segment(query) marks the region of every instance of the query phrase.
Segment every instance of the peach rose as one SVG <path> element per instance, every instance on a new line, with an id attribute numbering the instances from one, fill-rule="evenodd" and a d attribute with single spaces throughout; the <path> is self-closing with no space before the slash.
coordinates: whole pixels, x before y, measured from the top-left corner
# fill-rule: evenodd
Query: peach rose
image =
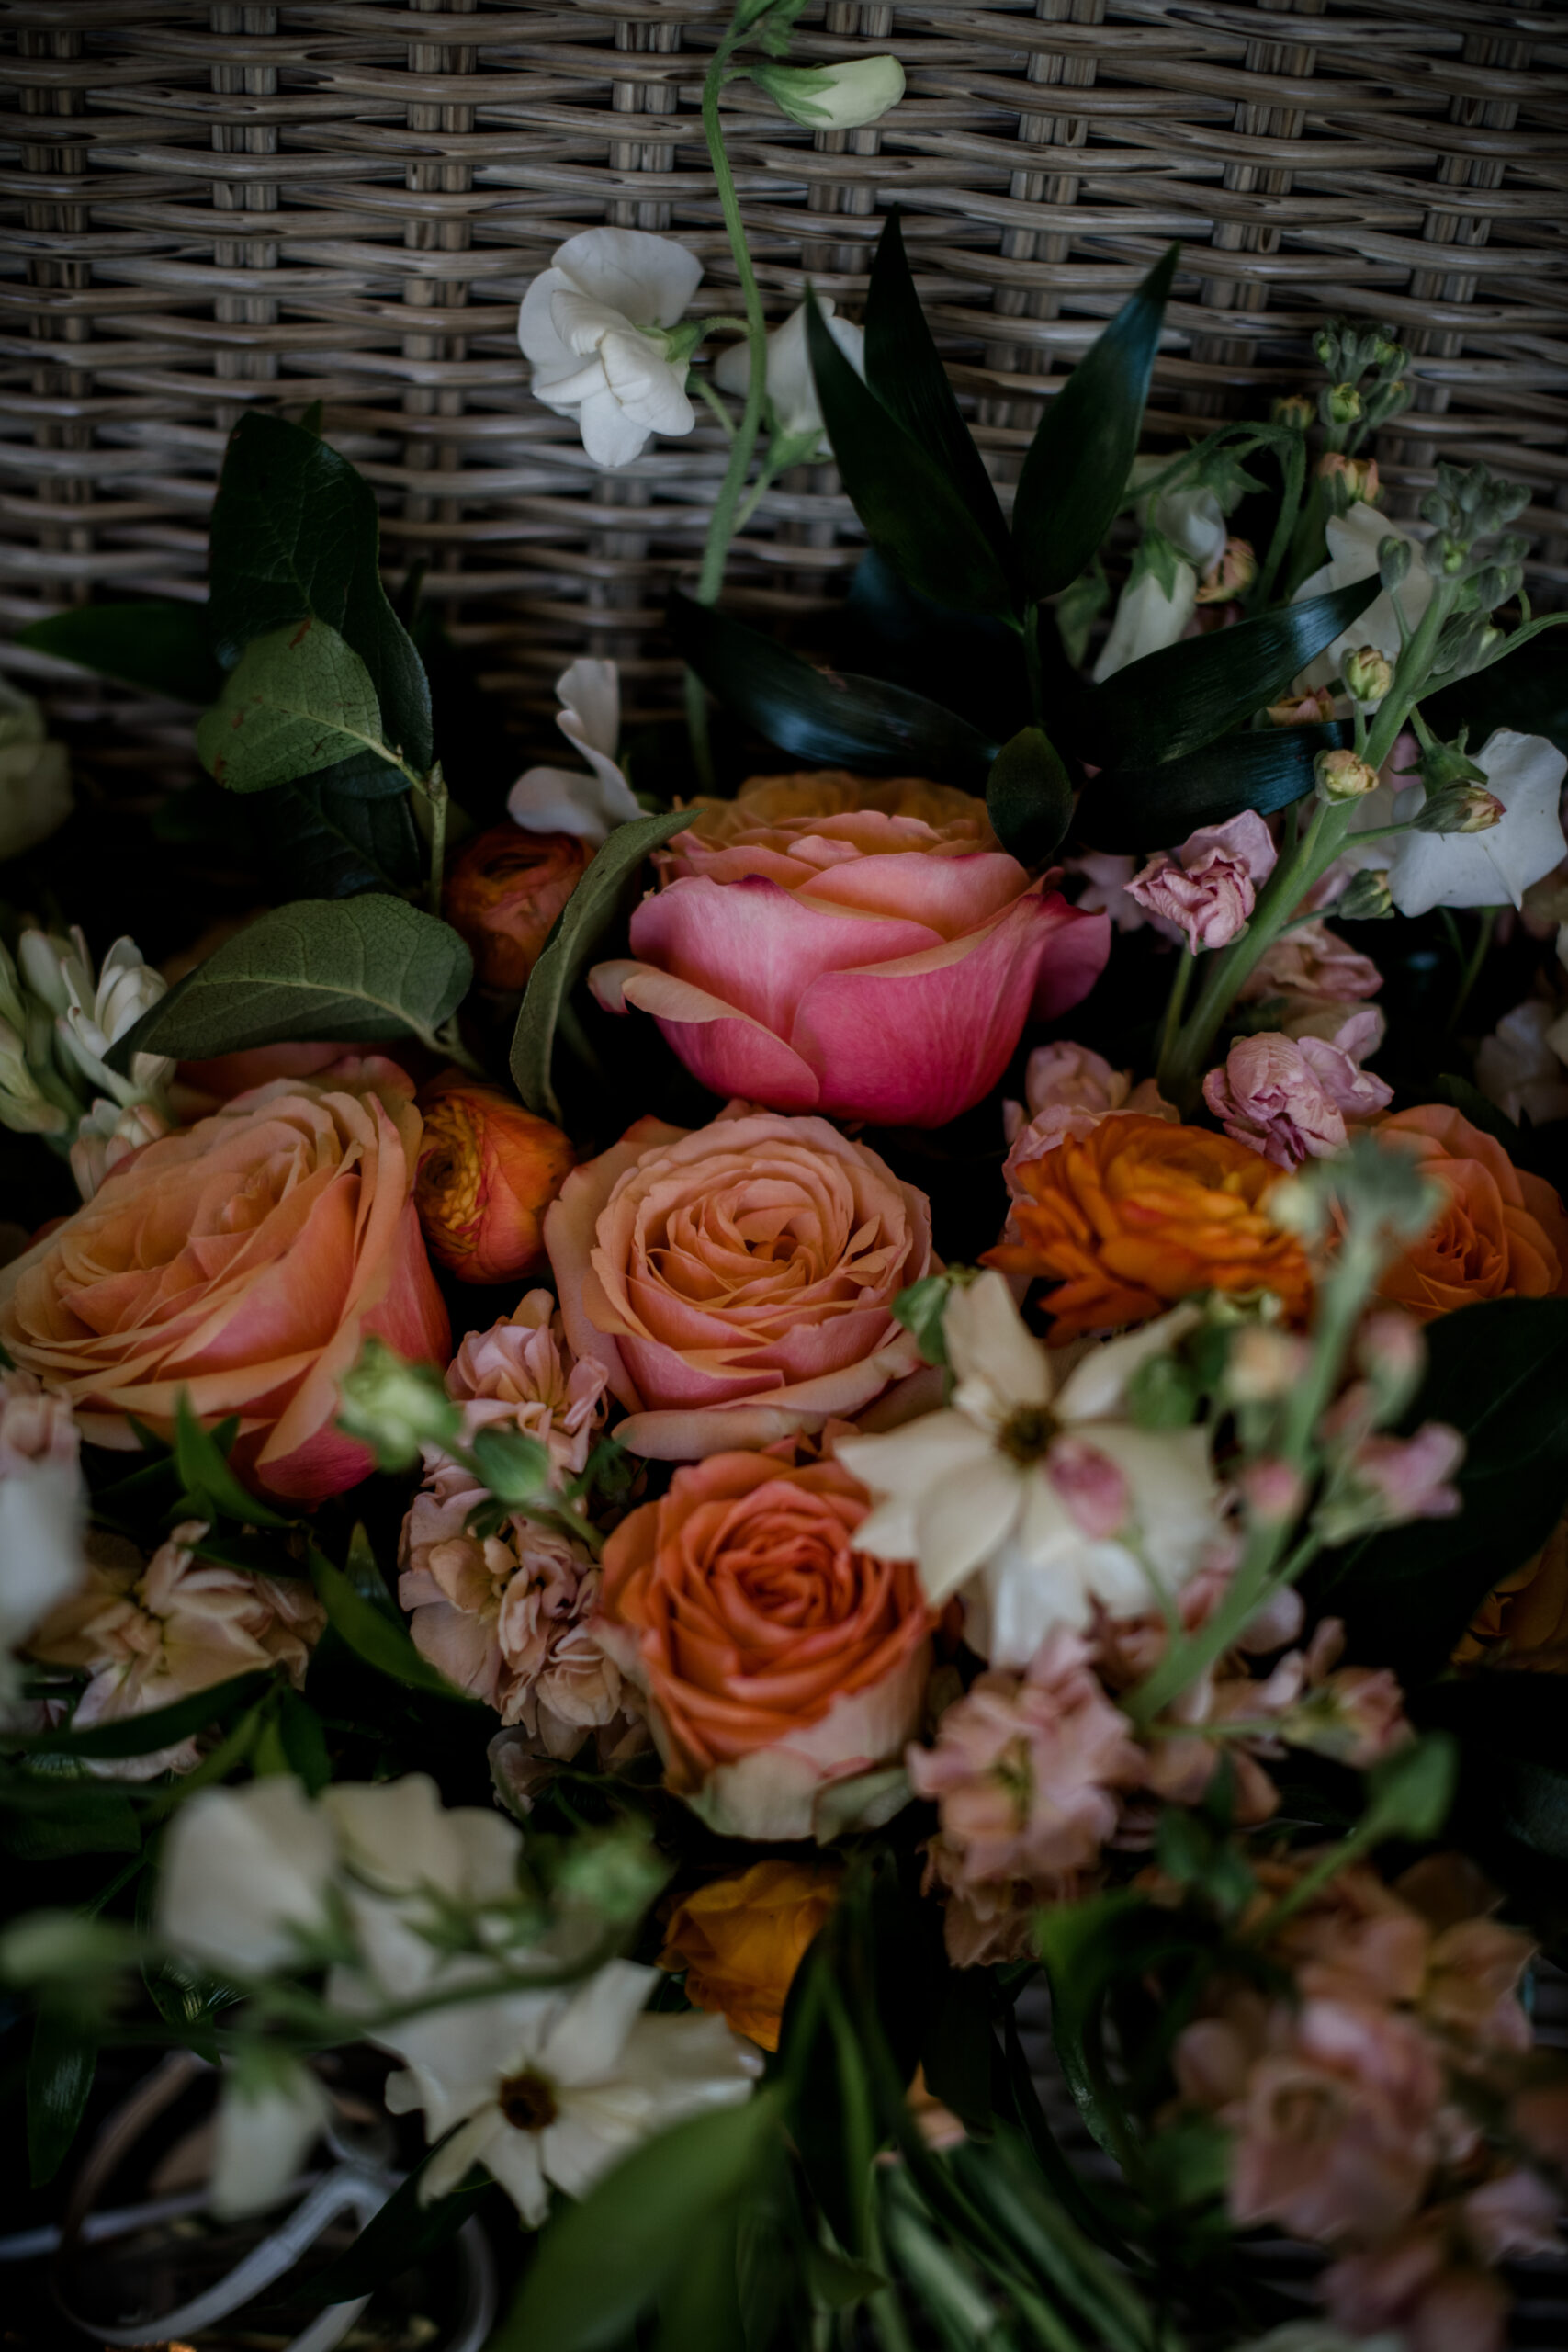
<path id="1" fill-rule="evenodd" d="M 356 1483 L 372 1467 L 368 1451 L 334 1428 L 338 1380 L 372 1334 L 406 1358 L 446 1363 L 451 1347 L 446 1313 L 426 1260 L 411 1192 L 422 1125 L 404 1071 L 378 1056 L 333 1067 L 325 1081 L 275 1080 L 193 1126 L 152 1143 L 110 1175 L 94 1199 L 0 1272 L 0 1345 L 73 1404 L 86 1438 L 122 1450 L 136 1447 L 131 1416 L 166 1435 L 182 1389 L 204 1421 L 239 1416 L 234 1467 L 260 1490 L 310 1503 Z"/>
<path id="2" fill-rule="evenodd" d="M 1423 1105 L 1380 1121 L 1376 1131 L 1382 1142 L 1412 1151 L 1426 1174 L 1440 1182 L 1448 1200 L 1432 1226 L 1384 1274 L 1380 1294 L 1425 1321 L 1485 1298 L 1568 1295 L 1568 1216 L 1555 1190 L 1545 1181 L 1516 1168 L 1500 1144 L 1445 1105 Z"/>
<path id="3" fill-rule="evenodd" d="M 546 1240 L 558 1284 L 567 1336 L 578 1359 L 597 1359 L 629 1418 L 614 1432 L 633 1453 L 679 1462 L 821 1430 L 831 1417 L 850 1419 L 921 1361 L 914 1340 L 892 1317 L 893 1299 L 931 1268 L 930 1213 L 926 1196 L 897 1180 L 876 1155 L 823 1121 L 730 1108 L 710 1125 L 692 1133 L 644 1118 L 614 1148 L 571 1173 L 546 1218 Z"/>
<path id="4" fill-rule="evenodd" d="M 681 1899 L 671 1916 L 658 1965 L 669 1970 L 685 1969 L 685 1996 L 696 2007 L 722 2014 L 733 2028 L 770 2052 L 778 2050 L 785 2000 L 801 1960 L 834 1906 L 842 1872 L 836 1862 L 804 1863 L 773 1859 L 708 1883 Z"/>
<path id="5" fill-rule="evenodd" d="M 449 867 L 443 894 L 443 913 L 470 947 L 479 984 L 495 989 L 523 989 L 559 912 L 581 879 L 595 844 L 563 832 L 535 833 L 509 821 L 486 830 L 464 844 Z"/>
<path id="6" fill-rule="evenodd" d="M 527 1111 L 502 1091 L 447 1070 L 422 1089 L 418 1100 L 424 1125 L 416 1170 L 415 1202 L 427 1246 L 438 1263 L 462 1282 L 494 1284 L 533 1272 L 544 1264 L 543 1219 L 572 1163 L 571 1145 L 558 1127 Z"/>
<path id="7" fill-rule="evenodd" d="M 982 800 L 913 778 L 876 784 L 835 773 L 752 781 L 734 803 L 706 809 L 657 857 L 662 886 L 637 907 L 630 925 L 631 959 L 596 967 L 590 982 L 608 1010 L 649 1012 L 677 1055 L 706 1087 L 782 1109 L 924 1126 L 942 1125 L 977 1101 L 998 1080 L 1031 1011 L 1053 1018 L 1086 997 L 1109 956 L 1109 921 L 1076 909 L 996 845 Z"/>
<path id="8" fill-rule="evenodd" d="M 864 1488 L 835 1462 L 790 1467 L 755 1453 L 726 1453 L 677 1471 L 666 1496 L 632 1512 L 605 1544 L 596 1637 L 626 1675 L 644 1691 L 668 1782 L 716 1833 L 766 1839 L 805 1838 L 822 1824 L 818 1802 L 836 1784 L 896 1763 L 919 1718 L 929 1667 L 928 1612 L 913 1565 L 880 1561 L 853 1549 L 853 1533 L 871 1508 Z"/>

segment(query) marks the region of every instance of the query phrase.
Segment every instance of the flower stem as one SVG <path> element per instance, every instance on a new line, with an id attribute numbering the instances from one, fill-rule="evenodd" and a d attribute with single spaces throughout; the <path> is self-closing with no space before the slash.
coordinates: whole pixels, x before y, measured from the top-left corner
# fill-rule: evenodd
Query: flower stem
<path id="1" fill-rule="evenodd" d="M 1172 979 L 1161 1030 L 1158 1062 L 1162 1069 L 1169 1057 L 1179 1031 L 1181 1017 L 1196 962 L 1195 951 L 1184 944 Z"/>
<path id="2" fill-rule="evenodd" d="M 705 80 L 702 103 L 704 129 L 725 223 L 741 288 L 749 347 L 750 369 L 744 411 L 730 445 L 728 462 L 711 519 L 697 591 L 698 602 L 713 605 L 720 592 L 738 507 L 761 429 L 765 395 L 766 369 L 766 328 L 761 295 L 748 247 L 736 187 L 723 139 L 718 102 L 728 62 L 739 37 L 733 27 L 716 50 Z"/>

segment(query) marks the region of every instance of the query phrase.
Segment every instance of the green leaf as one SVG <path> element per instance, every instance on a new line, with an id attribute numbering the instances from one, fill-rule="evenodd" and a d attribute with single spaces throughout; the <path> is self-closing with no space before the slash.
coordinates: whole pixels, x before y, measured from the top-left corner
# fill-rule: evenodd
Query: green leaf
<path id="1" fill-rule="evenodd" d="M 372 890 L 398 892 L 414 888 L 422 879 L 425 858 L 412 816 L 411 790 L 371 794 L 335 786 L 326 775 L 316 775 L 247 798 L 242 805 L 254 824 L 260 859 L 276 880 L 274 895 L 280 899 L 299 897 L 337 898 Z M 376 763 L 386 775 L 397 773 Z"/>
<path id="2" fill-rule="evenodd" d="M 1092 779 L 1080 797 L 1077 818 L 1078 833 L 1095 849 L 1137 854 L 1180 842 L 1196 827 L 1219 824 L 1250 808 L 1267 816 L 1303 797 L 1315 787 L 1314 761 L 1319 751 L 1339 747 L 1348 741 L 1348 729 L 1333 724 L 1274 728 L 1228 736 L 1185 758 L 1142 769 L 1105 773 Z"/>
<path id="3" fill-rule="evenodd" d="M 966 426 L 930 331 L 903 243 L 899 207 L 890 209 L 874 259 L 864 309 L 866 383 L 880 402 L 924 450 L 959 492 L 974 520 L 979 523 L 1005 571 L 1009 560 L 1008 530 L 990 478 Z"/>
<path id="4" fill-rule="evenodd" d="M 83 605 L 28 625 L 17 633 L 15 643 L 153 693 L 197 705 L 210 703 L 222 688 L 223 673 L 210 649 L 206 607 L 187 602 L 152 601 Z"/>
<path id="5" fill-rule="evenodd" d="M 689 2247 L 685 2259 L 675 2268 L 659 2300 L 659 2328 L 653 2352 L 735 2352 L 745 2344 L 745 2324 L 740 2302 L 738 2260 L 739 2198 L 732 2197 L 714 2211 Z"/>
<path id="6" fill-rule="evenodd" d="M 474 2178 L 447 2194 L 427 2201 L 423 2193 L 425 2175 L 436 2151 L 434 2146 L 373 2215 L 352 2244 L 323 2268 L 313 2272 L 293 2300 L 313 2308 L 358 2301 L 434 2255 L 457 2233 L 492 2189 L 489 2176 Z"/>
<path id="7" fill-rule="evenodd" d="M 949 1361 L 945 1333 L 945 1317 L 953 1284 L 949 1273 L 924 1276 L 899 1292 L 893 1302 L 893 1317 L 914 1335 L 924 1361 L 933 1366 L 946 1366 Z"/>
<path id="8" fill-rule="evenodd" d="M 71 2018 L 47 2009 L 37 2016 L 30 2047 L 27 2075 L 27 2132 L 30 2182 L 36 2188 L 54 2178 L 75 2137 L 91 2092 L 97 2062 L 97 2042 Z"/>
<path id="9" fill-rule="evenodd" d="M 1165 311 L 1179 250 L 1173 244 L 1097 340 L 1045 409 L 1025 460 L 1015 498 L 1012 530 L 1016 563 L 1028 600 L 1040 601 L 1067 587 L 1094 558 L 1122 501 L 1138 439 Z"/>
<path id="10" fill-rule="evenodd" d="M 402 1625 L 392 1623 L 378 1606 L 359 1594 L 347 1577 L 312 1546 L 310 1555 L 311 1580 L 331 1625 L 355 1655 L 378 1672 L 401 1683 L 464 1705 L 478 1704 L 425 1660 Z"/>
<path id="11" fill-rule="evenodd" d="M 556 922 L 529 978 L 509 1052 L 511 1073 L 525 1104 L 533 1112 L 558 1123 L 561 1116 L 551 1077 L 555 1033 L 562 1007 L 619 908 L 624 892 L 649 854 L 692 823 L 691 810 L 673 810 L 621 824 L 613 830 L 586 869 Z"/>
<path id="12" fill-rule="evenodd" d="M 1458 1766 L 1457 1744 L 1446 1733 L 1433 1730 L 1375 1766 L 1369 1775 L 1369 1803 L 1359 1833 L 1367 1842 L 1396 1838 L 1428 1844 L 1440 1835 L 1452 1802 Z"/>
<path id="13" fill-rule="evenodd" d="M 377 1042 L 412 1034 L 439 1051 L 436 1032 L 463 999 L 471 979 L 472 961 L 464 941 L 448 925 L 388 895 L 368 894 L 344 900 L 300 900 L 261 916 L 183 978 L 110 1048 L 110 1066 L 124 1070 L 134 1053 L 153 1052 L 196 1060 L 265 1044 L 307 1039 Z"/>
<path id="14" fill-rule="evenodd" d="M 332 1763 L 322 1724 L 314 1708 L 299 1693 L 287 1687 L 280 1693 L 276 1721 L 281 1749 L 288 1770 L 299 1778 L 311 1795 L 319 1793 L 332 1780 Z"/>
<path id="15" fill-rule="evenodd" d="M 1429 1419 L 1450 1423 L 1466 1437 L 1467 1453 L 1455 1478 L 1464 1506 L 1459 1515 L 1376 1532 L 1325 1556 L 1313 1577 L 1314 1594 L 1345 1622 L 1355 1658 L 1393 1668 L 1406 1685 L 1440 1671 L 1481 1601 L 1546 1540 L 1568 1500 L 1568 1300 L 1515 1298 L 1484 1302 L 1437 1318 L 1426 1329 L 1428 1359 L 1427 1377 L 1400 1427 L 1410 1430 Z"/>
<path id="16" fill-rule="evenodd" d="M 214 779 L 233 791 L 255 792 L 337 767 L 347 758 L 381 746 L 382 720 L 368 672 L 344 639 L 321 622 L 307 619 L 253 641 L 224 685 L 220 700 L 201 717 L 195 734 L 198 754 Z M 395 777 L 399 773 L 387 752 L 383 763 Z"/>
<path id="17" fill-rule="evenodd" d="M 1125 666 L 1086 695 L 1075 713 L 1074 748 L 1102 767 L 1134 768 L 1167 763 L 1201 749 L 1262 709 L 1359 616 L 1380 591 L 1375 578 L 1172 644 Z"/>
<path id="18" fill-rule="evenodd" d="M 972 507 L 964 486 L 916 439 L 863 381 L 835 343 L 812 292 L 807 295 L 807 345 L 818 399 L 844 489 L 870 538 L 914 589 L 961 611 L 1006 615 L 1014 609 L 1014 599 L 1004 561 Z"/>
<path id="19" fill-rule="evenodd" d="M 245 1523 L 276 1529 L 291 1523 L 251 1495 L 236 1476 L 215 1433 L 205 1430 L 190 1406 L 188 1392 L 182 1388 L 175 1399 L 175 1464 L 187 1495 L 201 1495 L 216 1506 L 219 1512 Z M 228 1424 L 231 1445 L 237 1430 L 237 1421 Z"/>
<path id="20" fill-rule="evenodd" d="M 351 464 L 310 432 L 274 415 L 244 415 L 230 440 L 212 516 L 209 556 L 211 630 L 220 659 L 231 665 L 251 640 L 311 616 L 336 629 L 366 666 L 391 742 L 423 774 L 434 758 L 429 688 L 417 652 L 385 595 L 378 571 L 378 515 L 373 492 Z"/>
<path id="21" fill-rule="evenodd" d="M 627 2334 L 640 2312 L 664 2293 L 721 2213 L 734 2206 L 781 2142 L 775 2095 L 762 2091 L 740 2105 L 696 2116 L 643 2143 L 612 2170 L 582 2200 L 561 2209 L 548 2228 L 512 2311 L 492 2342 L 491 2352 L 607 2352 Z"/>
<path id="22" fill-rule="evenodd" d="M 0 1850 L 22 1862 L 51 1860 L 67 1855 L 138 1853 L 142 1842 L 134 1804 L 126 1792 L 85 1776 L 77 1778 L 62 1770 L 69 1760 L 60 1757 L 38 1757 L 23 1771 L 7 1773 L 0 1783 Z"/>
<path id="23" fill-rule="evenodd" d="M 778 748 L 812 763 L 847 766 L 865 775 L 917 774 L 979 791 L 998 746 L 963 718 L 907 688 L 873 678 L 820 669 L 757 631 L 677 592 L 671 600 L 671 622 L 678 650 L 717 699 Z"/>
<path id="24" fill-rule="evenodd" d="M 1118 1979 L 1139 1976 L 1194 1949 L 1194 1924 L 1189 1917 L 1156 1907 L 1130 1889 L 1052 1906 L 1037 1915 L 1036 1939 L 1051 1986 L 1053 2041 L 1064 2074 L 1084 2121 L 1100 2146 L 1120 2158 L 1128 2154 L 1129 2128 L 1105 2062 L 1102 2040 L 1102 2014 L 1107 1996 Z"/>
<path id="25" fill-rule="evenodd" d="M 1001 846 L 1026 866 L 1046 864 L 1068 831 L 1073 812 L 1073 789 L 1066 768 L 1045 732 L 1035 725 L 1021 729 L 1001 749 L 988 774 L 986 797 L 990 821 Z"/>
<path id="26" fill-rule="evenodd" d="M 210 1725 L 240 1713 L 271 1688 L 275 1678 L 268 1669 L 244 1673 L 193 1693 L 168 1705 L 130 1718 L 75 1730 L 69 1727 L 28 1736 L 5 1736 L 5 1746 L 32 1754 L 62 1754 L 96 1758 L 117 1758 L 145 1755 L 177 1744 Z"/>

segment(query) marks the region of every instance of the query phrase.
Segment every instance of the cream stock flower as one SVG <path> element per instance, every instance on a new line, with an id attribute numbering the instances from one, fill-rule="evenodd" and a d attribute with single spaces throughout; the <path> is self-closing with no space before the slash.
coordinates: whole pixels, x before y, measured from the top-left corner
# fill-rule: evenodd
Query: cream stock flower
<path id="1" fill-rule="evenodd" d="M 534 279 L 524 297 L 517 327 L 521 349 L 533 365 L 533 392 L 546 406 L 577 416 L 585 451 L 595 463 L 611 469 L 634 461 L 655 432 L 679 437 L 691 432 L 696 420 L 684 389 L 688 360 L 670 356 L 666 333 L 682 318 L 703 275 L 700 261 L 676 241 L 633 230 L 605 227 L 583 231 L 557 248 L 548 269 Z"/>
<path id="2" fill-rule="evenodd" d="M 1138 1612 L 1158 1585 L 1175 1590 L 1194 1572 L 1219 1529 L 1219 1496 L 1202 1429 L 1145 1432 L 1124 1419 L 1126 1383 L 1142 1362 L 1164 1350 L 1194 1320 L 1194 1309 L 1179 1309 L 1137 1332 L 1090 1351 L 1059 1387 L 1048 1351 L 1025 1329 L 1003 1278 L 989 1271 L 953 1295 L 945 1317 L 949 1357 L 957 1381 L 952 1407 L 884 1435 L 840 1440 L 836 1454 L 879 1500 L 856 1536 L 862 1549 L 888 1559 L 914 1558 L 933 1608 L 962 1589 L 967 1603 L 966 1639 L 996 1666 L 1024 1666 L 1055 1626 L 1085 1627 L 1097 1601 L 1112 1611 Z"/>
<path id="3" fill-rule="evenodd" d="M 68 1400 L 48 1392 L 30 1372 L 15 1369 L 0 1372 L 0 1702 L 8 1697 L 15 1676 L 10 1655 L 85 1577 L 86 1489 L 78 1465 L 79 1437 Z"/>
<path id="4" fill-rule="evenodd" d="M 617 666 L 614 662 L 584 658 L 572 662 L 555 683 L 560 707 L 556 722 L 559 731 L 588 763 L 590 774 L 542 765 L 527 769 L 508 793 L 507 810 L 513 822 L 530 832 L 564 832 L 598 845 L 615 827 L 643 813 L 615 758 L 620 737 L 620 701 Z"/>

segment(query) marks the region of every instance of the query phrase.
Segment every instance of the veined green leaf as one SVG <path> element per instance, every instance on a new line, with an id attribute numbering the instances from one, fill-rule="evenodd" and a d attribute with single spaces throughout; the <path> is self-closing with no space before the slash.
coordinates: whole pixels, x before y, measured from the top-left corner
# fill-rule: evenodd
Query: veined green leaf
<path id="1" fill-rule="evenodd" d="M 369 751 L 395 778 L 400 775 L 389 751 L 383 754 L 381 717 L 368 672 L 344 639 L 323 622 L 306 619 L 252 641 L 226 683 L 219 700 L 198 721 L 196 746 L 204 764 L 218 782 L 235 791 L 256 792 L 321 773 Z"/>
<path id="2" fill-rule="evenodd" d="M 153 1006 L 112 1048 L 112 1065 L 122 1069 L 136 1052 L 164 1053 L 184 1059 L 201 1059 L 265 1044 L 310 1038 L 371 1043 L 412 1034 L 436 1048 L 435 1032 L 461 1001 L 472 976 L 468 948 L 451 927 L 392 897 L 367 894 L 344 900 L 301 900 L 269 912 L 223 944 Z"/>
<path id="3" fill-rule="evenodd" d="M 1184 758 L 1137 770 L 1112 772 L 1092 778 L 1080 796 L 1077 826 L 1084 840 L 1097 849 L 1136 854 L 1180 842 L 1195 827 L 1219 824 L 1248 808 L 1268 816 L 1314 790 L 1315 754 L 1348 741 L 1348 729 L 1330 723 L 1231 734 Z"/>
<path id="4" fill-rule="evenodd" d="M 1024 594 L 1034 603 L 1065 589 L 1090 563 L 1121 504 L 1138 440 L 1165 310 L 1180 249 L 1173 244 L 1096 341 L 1044 411 L 1025 461 L 1016 493 L 1012 525 L 1015 560 Z"/>
<path id="5" fill-rule="evenodd" d="M 97 2062 L 97 2041 L 71 2018 L 44 2009 L 35 2021 L 27 2075 L 27 2129 L 30 2180 L 35 2188 L 53 2179 L 71 2147 L 90 2096 Z"/>
<path id="6" fill-rule="evenodd" d="M 211 703 L 221 690 L 224 674 L 210 648 L 206 607 L 192 602 L 153 601 L 81 605 L 31 624 L 17 632 L 16 643 L 155 694 L 197 705 Z"/>

